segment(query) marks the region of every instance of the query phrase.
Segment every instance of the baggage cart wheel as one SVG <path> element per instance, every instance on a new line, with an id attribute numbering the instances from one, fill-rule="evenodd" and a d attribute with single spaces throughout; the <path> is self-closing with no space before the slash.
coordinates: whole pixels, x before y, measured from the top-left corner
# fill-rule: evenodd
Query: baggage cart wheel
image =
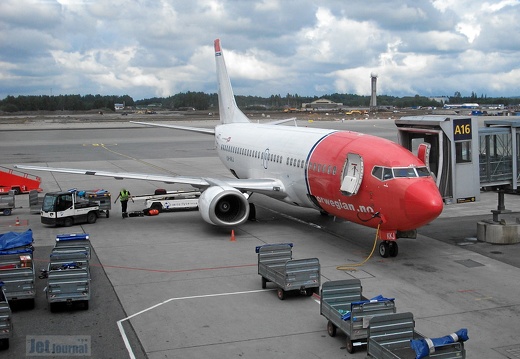
<path id="1" fill-rule="evenodd" d="M 92 211 L 87 214 L 87 223 L 92 224 L 96 222 L 97 218 L 97 217 L 96 213 Z"/>
<path id="2" fill-rule="evenodd" d="M 105 215 L 106 213 L 106 218 L 109 218 L 110 216 L 109 210 L 106 210 Z"/>
<path id="3" fill-rule="evenodd" d="M 29 299 L 27 299 L 26 304 L 26 308 L 29 309 L 34 309 L 35 307 L 35 299 L 33 298 Z"/>
<path id="4" fill-rule="evenodd" d="M 3 211 L 3 215 L 6 216 L 12 215 L 11 214 L 11 209 L 4 209 Z"/>
<path id="5" fill-rule="evenodd" d="M 265 277 L 262 277 L 262 289 L 266 289 L 266 287 L 267 281 Z"/>
<path id="6" fill-rule="evenodd" d="M 355 352 L 355 348 L 351 339 L 347 335 L 346 342 L 346 348 L 349 353 L 352 354 Z"/>
<path id="7" fill-rule="evenodd" d="M 315 289 L 313 288 L 309 288 L 305 289 L 305 295 L 307 296 L 311 296 L 315 293 Z"/>
<path id="8" fill-rule="evenodd" d="M 5 339 L 1 339 L 0 344 L 0 346 L 1 348 L 6 350 L 9 349 L 9 338 L 3 338 Z"/>
<path id="9" fill-rule="evenodd" d="M 49 308 L 51 313 L 57 312 L 58 308 L 58 303 L 49 303 Z"/>
<path id="10" fill-rule="evenodd" d="M 285 298 L 285 292 L 282 288 L 278 288 L 277 291 L 277 295 L 280 300 L 284 300 Z"/>
<path id="11" fill-rule="evenodd" d="M 330 335 L 328 336 L 334 337 L 336 336 L 337 330 L 336 326 L 329 320 L 327 324 L 327 333 Z"/>
<path id="12" fill-rule="evenodd" d="M 88 300 L 84 300 L 83 303 L 83 308 L 84 310 L 88 310 L 89 308 L 89 302 Z"/>

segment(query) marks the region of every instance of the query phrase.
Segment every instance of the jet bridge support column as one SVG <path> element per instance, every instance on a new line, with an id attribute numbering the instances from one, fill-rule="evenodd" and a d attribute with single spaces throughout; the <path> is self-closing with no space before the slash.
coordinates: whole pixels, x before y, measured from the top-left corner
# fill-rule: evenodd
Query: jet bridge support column
<path id="1" fill-rule="evenodd" d="M 518 166 L 520 159 L 519 141 L 520 133 L 520 121 L 512 119 L 494 119 L 484 121 L 485 127 L 479 129 L 480 141 L 480 181 L 481 187 L 496 190 L 498 198 L 497 209 L 492 210 L 492 220 L 478 221 L 477 226 L 477 240 L 495 244 L 510 244 L 520 242 L 520 219 L 512 214 L 511 210 L 506 209 L 505 200 L 506 190 L 518 192 L 518 181 L 519 177 Z"/>

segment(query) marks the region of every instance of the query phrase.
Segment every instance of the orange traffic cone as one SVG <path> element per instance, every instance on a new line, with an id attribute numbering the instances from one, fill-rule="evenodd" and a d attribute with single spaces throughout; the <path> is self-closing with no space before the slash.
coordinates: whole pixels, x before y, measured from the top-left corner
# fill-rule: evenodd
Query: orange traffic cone
<path id="1" fill-rule="evenodd" d="M 18 217 L 16 217 L 15 226 L 20 226 L 20 222 Z"/>
<path id="2" fill-rule="evenodd" d="M 235 234 L 233 229 L 231 232 L 231 236 L 230 241 L 235 241 Z"/>

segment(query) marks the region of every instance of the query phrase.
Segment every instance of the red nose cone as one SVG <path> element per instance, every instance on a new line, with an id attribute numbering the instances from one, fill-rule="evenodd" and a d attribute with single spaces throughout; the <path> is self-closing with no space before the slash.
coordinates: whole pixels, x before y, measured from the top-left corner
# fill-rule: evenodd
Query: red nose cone
<path id="1" fill-rule="evenodd" d="M 436 185 L 431 179 L 424 179 L 426 180 L 417 182 L 409 186 L 405 194 L 405 213 L 412 227 L 409 229 L 414 229 L 422 226 L 432 221 L 440 215 L 443 209 L 443 201 Z"/>

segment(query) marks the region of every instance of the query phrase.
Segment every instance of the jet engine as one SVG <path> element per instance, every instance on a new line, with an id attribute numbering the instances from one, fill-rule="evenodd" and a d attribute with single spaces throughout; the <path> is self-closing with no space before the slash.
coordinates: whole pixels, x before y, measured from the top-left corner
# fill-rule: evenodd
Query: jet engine
<path id="1" fill-rule="evenodd" d="M 232 187 L 219 185 L 220 186 L 210 186 L 203 192 L 199 198 L 199 211 L 203 219 L 208 223 L 219 226 L 230 226 L 242 224 L 248 219 L 250 209 L 248 200 L 245 195 L 238 190 Z"/>

